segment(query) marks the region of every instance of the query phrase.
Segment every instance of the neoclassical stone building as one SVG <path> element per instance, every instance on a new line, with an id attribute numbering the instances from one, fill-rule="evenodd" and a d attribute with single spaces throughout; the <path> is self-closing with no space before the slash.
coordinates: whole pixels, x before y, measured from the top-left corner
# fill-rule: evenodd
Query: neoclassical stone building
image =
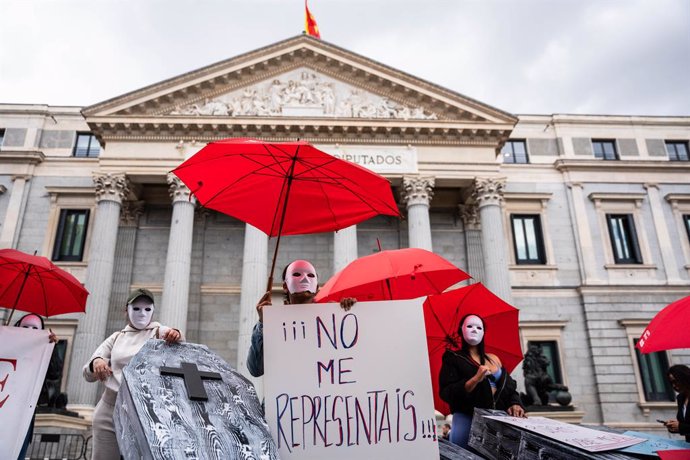
<path id="1" fill-rule="evenodd" d="M 585 422 L 643 430 L 658 428 L 655 418 L 671 418 L 675 406 L 663 370 L 672 363 L 690 363 L 690 353 L 684 350 L 638 357 L 633 344 L 648 321 L 663 306 L 690 293 L 690 117 L 558 115 L 513 115 L 309 36 L 298 36 L 88 107 L 0 104 L 0 245 L 44 255 L 85 282 L 90 293 L 86 314 L 50 319 L 47 323 L 63 337 L 60 347 L 66 359 L 62 384 L 72 408 L 89 417 L 97 398 L 97 386 L 83 382 L 80 369 L 99 343 L 124 323 L 124 303 L 130 289 L 144 286 L 156 293 L 158 320 L 185 330 L 188 340 L 205 344 L 243 371 L 256 305 L 264 287 L 274 241 L 236 219 L 198 207 L 188 189 L 168 172 L 211 140 L 230 137 L 253 137 L 276 141 L 304 139 L 333 154 L 375 170 L 389 179 L 405 220 L 379 217 L 336 233 L 284 238 L 277 267 L 299 257 L 313 260 L 323 281 L 353 259 L 373 252 L 379 239 L 384 249 L 422 247 L 441 254 L 520 309 L 522 341 L 541 344 L 552 361 L 552 377 L 570 387 L 576 409 L 570 416 Z M 39 425 L 82 426 L 58 417 L 42 417 Z"/>

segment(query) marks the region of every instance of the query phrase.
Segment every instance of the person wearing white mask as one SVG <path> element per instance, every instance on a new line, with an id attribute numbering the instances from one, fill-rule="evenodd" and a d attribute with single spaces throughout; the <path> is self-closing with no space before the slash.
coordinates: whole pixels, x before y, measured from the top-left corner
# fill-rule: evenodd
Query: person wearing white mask
<path id="1" fill-rule="evenodd" d="M 127 324 L 124 329 L 116 332 L 106 339 L 96 350 L 83 369 L 83 377 L 89 382 L 102 381 L 105 385 L 105 390 L 94 412 L 93 421 L 93 437 L 92 460 L 120 460 L 120 454 L 115 433 L 113 419 L 113 409 L 122 378 L 122 370 L 150 338 L 162 338 L 168 343 L 176 343 L 183 339 L 180 331 L 162 325 L 152 320 L 155 309 L 153 293 L 145 289 L 137 289 L 129 295 L 126 305 Z"/>
<path id="2" fill-rule="evenodd" d="M 450 441 L 466 449 L 468 442 L 474 408 L 494 409 L 505 410 L 510 416 L 525 417 L 525 412 L 517 390 L 517 384 L 510 376 L 496 355 L 485 352 L 484 339 L 486 332 L 483 320 L 478 315 L 467 315 L 461 319 L 458 334 L 461 339 L 461 348 L 457 350 L 448 349 L 444 352 L 439 378 L 440 397 L 449 404 L 453 416 Z"/>
<path id="3" fill-rule="evenodd" d="M 285 305 L 313 303 L 318 289 L 318 276 L 316 270 L 312 264 L 305 260 L 296 260 L 285 267 L 282 274 Z M 254 327 L 251 338 L 251 344 L 247 359 L 247 368 L 252 376 L 259 377 L 264 374 L 263 345 L 263 308 L 271 303 L 271 292 L 267 291 L 261 298 L 256 307 L 259 316 L 259 320 Z M 340 302 L 341 307 L 347 311 L 355 304 L 356 298 L 343 298 Z"/>

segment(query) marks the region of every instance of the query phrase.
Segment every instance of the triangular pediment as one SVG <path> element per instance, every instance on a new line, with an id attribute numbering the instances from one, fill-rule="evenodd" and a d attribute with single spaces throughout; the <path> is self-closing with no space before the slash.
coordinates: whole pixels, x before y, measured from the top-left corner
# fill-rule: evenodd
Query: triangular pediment
<path id="1" fill-rule="evenodd" d="M 251 117 L 350 118 L 459 121 L 482 123 L 515 124 L 516 118 L 512 115 L 338 47 L 308 36 L 302 35 L 141 89 L 86 108 L 84 112 L 86 117 L 181 117 L 244 118 Z"/>

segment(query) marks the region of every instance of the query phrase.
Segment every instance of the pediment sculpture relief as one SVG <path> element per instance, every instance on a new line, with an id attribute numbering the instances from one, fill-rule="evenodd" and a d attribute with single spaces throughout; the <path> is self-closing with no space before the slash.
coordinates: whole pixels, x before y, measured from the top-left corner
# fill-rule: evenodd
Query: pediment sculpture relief
<path id="1" fill-rule="evenodd" d="M 422 108 L 403 105 L 392 101 L 385 97 L 381 97 L 347 85 L 304 69 L 299 69 L 271 80 L 202 102 L 178 107 L 169 114 L 174 115 L 217 116 L 300 116 L 304 117 L 323 116 L 331 117 L 417 119 L 433 120 L 438 118 L 437 114 L 426 111 Z"/>

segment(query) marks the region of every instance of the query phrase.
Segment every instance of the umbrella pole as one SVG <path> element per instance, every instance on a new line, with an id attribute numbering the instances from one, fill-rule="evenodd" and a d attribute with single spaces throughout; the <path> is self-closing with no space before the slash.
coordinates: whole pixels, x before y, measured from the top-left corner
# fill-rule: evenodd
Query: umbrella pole
<path id="1" fill-rule="evenodd" d="M 9 325 L 12 318 L 13 314 L 15 311 L 20 298 L 23 291 L 23 289 L 28 278 L 30 272 L 31 266 L 29 265 L 23 279 L 17 296 L 14 302 L 13 307 L 7 320 L 6 321 L 5 326 Z"/>
<path id="2" fill-rule="evenodd" d="M 278 234 L 272 262 L 271 270 L 269 276 L 267 284 L 267 292 L 272 290 L 274 274 L 278 251 L 287 208 L 291 186 L 299 148 L 298 146 L 293 157 L 287 179 L 287 184 L 284 204 L 281 216 Z"/>

